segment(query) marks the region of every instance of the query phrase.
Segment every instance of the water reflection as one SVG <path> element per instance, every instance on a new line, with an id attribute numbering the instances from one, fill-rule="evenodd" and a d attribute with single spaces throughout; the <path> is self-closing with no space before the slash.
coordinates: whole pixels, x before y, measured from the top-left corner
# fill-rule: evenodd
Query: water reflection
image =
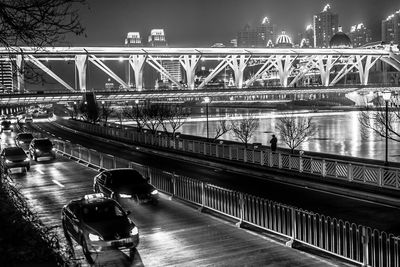
<path id="1" fill-rule="evenodd" d="M 366 137 L 361 134 L 361 126 L 358 119 L 359 111 L 349 111 L 347 112 L 326 112 L 320 113 L 306 112 L 296 115 L 296 117 L 307 116 L 312 116 L 314 121 L 318 127 L 318 131 L 315 137 L 302 144 L 300 148 L 307 151 L 321 152 L 341 155 L 384 160 L 385 152 L 385 139 L 376 135 L 369 131 Z M 260 125 L 250 142 L 269 144 L 272 135 L 275 131 L 275 126 L 278 118 L 283 113 L 273 111 L 262 112 L 258 110 L 252 113 L 259 117 Z M 239 119 L 244 115 L 249 114 L 248 110 L 242 109 L 235 109 L 228 113 L 225 109 L 219 109 L 217 113 L 210 115 L 209 122 L 209 132 L 210 137 L 215 136 L 215 131 L 218 121 L 222 117 L 229 117 L 231 119 Z M 190 134 L 202 136 L 206 137 L 206 125 L 205 116 L 186 122 L 179 131 L 185 134 Z M 400 157 L 399 153 L 400 144 L 389 140 L 389 161 L 397 161 Z M 227 133 L 219 139 L 236 140 L 232 133 Z M 278 140 L 278 146 L 286 147 L 287 146 Z"/>

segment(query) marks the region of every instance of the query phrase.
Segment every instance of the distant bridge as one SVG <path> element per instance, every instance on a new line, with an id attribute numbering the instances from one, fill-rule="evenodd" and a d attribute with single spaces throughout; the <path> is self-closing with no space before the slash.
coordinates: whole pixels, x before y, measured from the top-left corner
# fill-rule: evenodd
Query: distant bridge
<path id="1" fill-rule="evenodd" d="M 286 99 L 280 96 L 301 95 L 312 94 L 317 95 L 322 93 L 326 94 L 333 93 L 343 93 L 355 102 L 364 101 L 365 95 L 368 95 L 369 101 L 375 92 L 391 91 L 395 94 L 400 94 L 400 87 L 372 85 L 367 86 L 355 85 L 349 85 L 347 86 L 324 87 L 322 86 L 315 87 L 279 88 L 244 88 L 240 89 L 236 88 L 225 89 L 221 88 L 217 89 L 181 90 L 169 90 L 117 91 L 95 91 L 96 99 L 100 102 L 104 101 L 121 102 L 139 100 L 139 101 L 148 100 L 159 100 L 163 101 L 170 100 L 180 101 L 191 100 L 198 100 L 202 101 L 205 97 L 212 97 L 213 101 L 220 99 L 230 100 L 234 101 L 238 97 L 242 101 L 251 100 L 256 98 L 268 102 L 280 102 L 275 99 Z M 68 102 L 77 102 L 82 100 L 84 92 L 50 91 L 35 92 L 37 93 L 9 94 L 0 95 L 0 105 L 21 105 L 41 103 Z M 278 96 L 274 98 L 271 96 Z"/>
<path id="2" fill-rule="evenodd" d="M 370 69 L 379 61 L 385 62 L 400 72 L 400 57 L 398 47 L 383 45 L 364 48 L 350 49 L 309 49 L 287 48 L 176 48 L 162 47 L 158 48 L 140 47 L 50 47 L 38 49 L 30 47 L 0 48 L 0 60 L 13 60 L 17 75 L 17 90 L 22 93 L 24 86 L 24 64 L 32 64 L 42 70 L 71 92 L 79 91 L 83 92 L 87 90 L 87 68 L 89 62 L 105 73 L 119 84 L 121 88 L 128 89 L 130 83 L 117 75 L 106 63 L 115 61 L 128 62 L 134 74 L 135 88 L 139 91 L 143 90 L 143 78 L 144 66 L 148 65 L 168 79 L 179 89 L 199 90 L 205 88 L 224 68 L 230 68 L 234 74 L 234 87 L 240 89 L 252 87 L 255 82 L 267 73 L 273 71 L 282 89 L 296 86 L 297 82 L 311 73 L 318 76 L 322 87 L 333 87 L 350 72 L 358 72 L 360 85 L 368 85 Z M 45 65 L 47 61 L 74 62 L 77 80 L 76 85 L 72 86 L 59 75 Z M 195 75 L 196 69 L 200 61 L 207 61 L 213 66 L 212 71 L 197 84 L 195 82 Z M 166 61 L 177 62 L 184 71 L 184 83 L 178 80 L 165 66 Z M 250 66 L 254 66 L 255 72 L 244 76 L 245 69 Z"/>

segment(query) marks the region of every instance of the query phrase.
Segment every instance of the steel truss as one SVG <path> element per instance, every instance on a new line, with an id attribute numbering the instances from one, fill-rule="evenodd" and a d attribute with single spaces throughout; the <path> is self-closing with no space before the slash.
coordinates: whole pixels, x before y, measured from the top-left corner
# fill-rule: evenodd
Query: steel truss
<path id="1" fill-rule="evenodd" d="M 210 82 L 223 70 L 228 67 L 233 71 L 235 87 L 239 89 L 251 87 L 257 79 L 266 73 L 271 72 L 276 73 L 281 87 L 294 87 L 298 81 L 311 73 L 320 76 L 321 86 L 334 86 L 350 72 L 357 72 L 359 76 L 361 85 L 368 85 L 370 69 L 380 60 L 400 71 L 400 52 L 381 48 L 355 49 L 277 49 L 266 48 L 264 49 L 220 48 L 152 48 L 116 47 L 56 47 L 37 50 L 29 47 L 22 47 L 17 49 L 4 48 L 0 49 L 0 55 L 3 60 L 10 58 L 15 61 L 17 67 L 23 69 L 24 64 L 29 63 L 34 64 L 61 84 L 70 91 L 86 91 L 87 85 L 86 73 L 89 62 L 97 67 L 117 82 L 124 88 L 129 88 L 128 84 L 106 65 L 106 61 L 123 61 L 128 62 L 134 73 L 136 87 L 140 92 L 143 88 L 144 65 L 148 65 L 167 78 L 180 89 L 184 89 L 182 82 L 177 80 L 161 62 L 172 61 L 178 62 L 184 71 L 187 89 L 202 89 Z M 78 77 L 79 88 L 73 88 L 55 73 L 45 66 L 42 61 L 74 61 Z M 215 66 L 196 88 L 195 81 L 195 72 L 200 60 L 213 62 Z M 18 71 L 17 84 L 18 88 L 22 93 L 23 85 L 23 71 Z M 250 66 L 257 69 L 254 74 L 244 72 Z"/>

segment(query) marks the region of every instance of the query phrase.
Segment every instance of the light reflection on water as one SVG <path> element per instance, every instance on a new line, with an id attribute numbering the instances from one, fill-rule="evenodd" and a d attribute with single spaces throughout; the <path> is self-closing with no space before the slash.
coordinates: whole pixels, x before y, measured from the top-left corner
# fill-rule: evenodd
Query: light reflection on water
<path id="1" fill-rule="evenodd" d="M 368 138 L 362 137 L 361 132 L 361 127 L 358 118 L 359 111 L 349 111 L 347 112 L 335 112 L 313 113 L 302 114 L 298 116 L 312 116 L 314 121 L 318 127 L 318 131 L 315 137 L 302 144 L 300 148 L 307 151 L 321 152 L 341 155 L 384 160 L 385 150 L 385 139 L 368 132 Z M 275 131 L 275 126 L 277 122 L 276 118 L 280 114 L 272 111 L 267 113 L 259 112 L 254 114 L 261 117 L 260 124 L 258 129 L 252 138 L 251 143 L 255 142 L 268 145 L 272 135 Z M 202 136 L 206 137 L 206 121 L 204 117 L 193 121 L 187 121 L 179 130 L 180 133 Z M 389 141 L 389 161 L 398 161 L 400 156 L 400 143 Z M 210 116 L 209 121 L 209 137 L 215 136 L 215 131 L 218 121 L 214 116 Z M 235 140 L 232 134 L 226 134 L 219 139 L 231 140 Z M 279 139 L 278 134 L 278 146 L 287 147 Z M 236 116 L 241 113 L 236 112 Z"/>

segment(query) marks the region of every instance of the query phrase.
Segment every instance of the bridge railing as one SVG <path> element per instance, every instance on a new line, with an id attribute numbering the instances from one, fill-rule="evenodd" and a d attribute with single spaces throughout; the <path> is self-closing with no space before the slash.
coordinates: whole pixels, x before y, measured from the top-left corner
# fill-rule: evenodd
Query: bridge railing
<path id="1" fill-rule="evenodd" d="M 238 226 L 251 225 L 274 233 L 290 239 L 287 245 L 297 242 L 326 252 L 364 266 L 384 267 L 389 266 L 400 266 L 400 254 L 399 237 L 374 229 L 339 219 L 279 203 L 266 199 L 220 187 L 194 179 L 136 163 L 132 162 L 64 141 L 54 140 L 57 151 L 63 155 L 100 170 L 118 167 L 135 169 L 145 177 L 149 177 L 151 183 L 161 191 L 173 197 L 198 205 L 202 209 L 208 209 L 234 219 L 238 221 Z"/>
<path id="2" fill-rule="evenodd" d="M 227 160 L 264 167 L 280 169 L 296 173 L 311 174 L 323 181 L 330 180 L 340 180 L 352 183 L 358 183 L 378 187 L 392 189 L 400 191 L 400 168 L 394 167 L 384 166 L 353 161 L 305 155 L 294 155 L 284 151 L 273 152 L 268 148 L 260 146 L 258 147 L 250 145 L 247 148 L 239 143 L 228 144 L 211 142 L 204 141 L 203 139 L 183 139 L 178 136 L 173 136 L 160 132 L 153 134 L 149 131 L 143 131 L 139 132 L 131 128 L 117 126 L 105 127 L 98 125 L 80 122 L 81 121 L 67 120 L 68 125 L 88 133 L 124 142 L 156 147 L 160 148 Z M 63 119 L 59 122 L 63 123 Z"/>

